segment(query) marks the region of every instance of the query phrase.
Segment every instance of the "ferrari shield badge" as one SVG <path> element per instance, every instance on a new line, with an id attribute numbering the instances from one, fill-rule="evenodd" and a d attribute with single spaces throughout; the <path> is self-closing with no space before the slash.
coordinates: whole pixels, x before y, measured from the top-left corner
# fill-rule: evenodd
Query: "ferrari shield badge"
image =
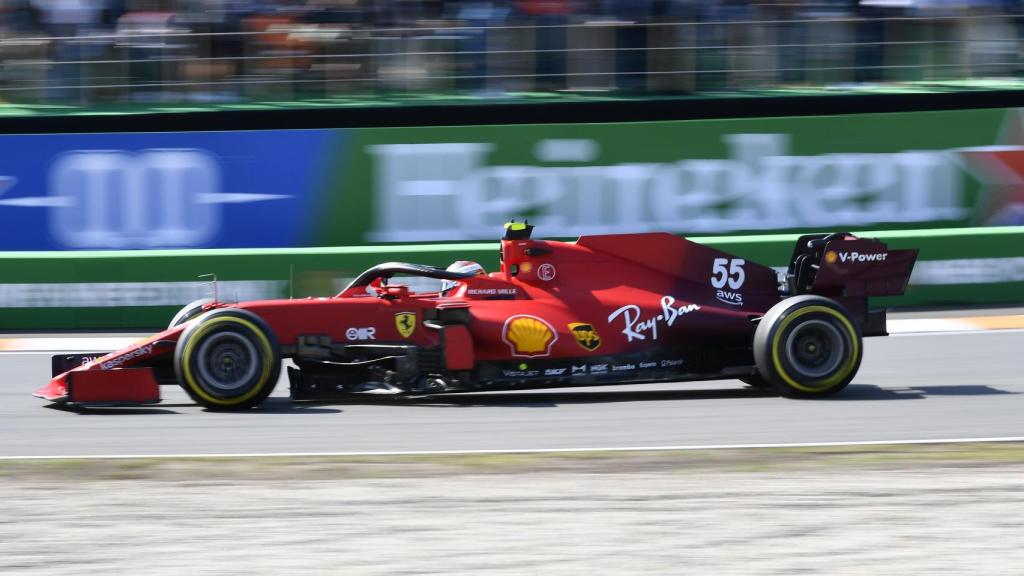
<path id="1" fill-rule="evenodd" d="M 416 328 L 416 312 L 400 312 L 395 314 L 395 321 L 396 327 L 401 336 L 408 339 L 414 332 Z"/>
<path id="2" fill-rule="evenodd" d="M 588 351 L 594 351 L 601 345 L 601 338 L 591 324 L 583 323 L 570 323 L 568 327 L 579 345 L 584 349 Z"/>

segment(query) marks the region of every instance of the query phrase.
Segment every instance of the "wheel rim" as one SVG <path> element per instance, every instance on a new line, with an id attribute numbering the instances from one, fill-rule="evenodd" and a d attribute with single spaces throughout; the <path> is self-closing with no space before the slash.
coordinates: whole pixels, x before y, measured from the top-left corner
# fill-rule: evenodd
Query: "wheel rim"
<path id="1" fill-rule="evenodd" d="M 234 394 L 250 386 L 259 368 L 259 357 L 256 347 L 242 334 L 232 331 L 223 331 L 212 335 L 203 342 L 197 351 L 199 382 L 211 391 L 220 394 Z"/>
<path id="2" fill-rule="evenodd" d="M 830 375 L 840 367 L 845 356 L 846 345 L 842 334 L 832 323 L 822 320 L 808 320 L 796 326 L 786 338 L 785 353 L 789 364 L 804 376 L 814 379 L 819 379 Z"/>

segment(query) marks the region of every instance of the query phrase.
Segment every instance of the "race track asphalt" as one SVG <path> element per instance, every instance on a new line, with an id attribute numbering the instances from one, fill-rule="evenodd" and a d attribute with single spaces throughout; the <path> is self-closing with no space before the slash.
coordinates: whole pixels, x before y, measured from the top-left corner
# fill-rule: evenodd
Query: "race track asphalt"
<path id="1" fill-rule="evenodd" d="M 147 408 L 74 411 L 53 408 L 30 395 L 49 375 L 49 355 L 36 353 L 0 354 L 0 457 L 23 456 L 407 452 L 414 451 L 568 449 L 790 443 L 865 442 L 1010 437 L 1024 437 L 1024 330 L 1004 330 L 967 333 L 913 334 L 867 339 L 863 367 L 852 385 L 838 397 L 821 400 L 788 400 L 745 387 L 737 381 L 724 381 L 505 393 L 466 394 L 415 400 L 386 398 L 339 404 L 292 404 L 287 398 L 287 383 L 283 378 L 271 399 L 258 409 L 242 413 L 211 413 L 193 405 L 179 388 L 163 387 L 164 403 Z"/>

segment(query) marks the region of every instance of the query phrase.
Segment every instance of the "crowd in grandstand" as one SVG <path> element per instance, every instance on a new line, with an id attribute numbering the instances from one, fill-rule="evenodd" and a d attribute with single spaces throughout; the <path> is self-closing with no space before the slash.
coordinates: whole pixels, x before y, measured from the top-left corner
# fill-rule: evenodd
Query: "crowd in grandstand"
<path id="1" fill-rule="evenodd" d="M 463 90 L 541 90 L 603 87 L 618 90 L 685 91 L 734 86 L 736 76 L 757 84 L 760 70 L 771 69 L 770 82 L 798 82 L 823 69 L 855 69 L 839 80 L 868 81 L 889 78 L 884 70 L 901 68 L 885 46 L 912 48 L 925 42 L 939 56 L 928 61 L 957 61 L 956 57 L 941 54 L 942 47 L 965 36 L 958 19 L 999 17 L 971 33 L 984 41 L 994 36 L 1015 39 L 1024 0 L 507 0 L 4 0 L 0 14 L 2 73 L 0 77 L 0 98 L 11 101 L 114 100 L 177 97 L 208 99 L 311 94 L 380 89 Z M 989 48 L 996 60 L 1016 57 L 1017 45 Z M 758 58 L 764 46 L 772 46 L 771 63 Z M 910 18 L 915 27 L 889 22 L 884 18 Z M 917 17 L 933 20 L 923 29 Z M 848 47 L 830 53 L 828 46 Z M 672 23 L 692 26 L 681 30 Z"/>

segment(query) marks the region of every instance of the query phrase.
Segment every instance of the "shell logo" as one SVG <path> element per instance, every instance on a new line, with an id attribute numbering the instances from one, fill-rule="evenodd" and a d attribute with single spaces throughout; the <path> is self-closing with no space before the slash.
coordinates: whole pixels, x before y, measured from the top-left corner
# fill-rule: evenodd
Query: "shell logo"
<path id="1" fill-rule="evenodd" d="M 541 357 L 550 355 L 552 346 L 558 339 L 557 334 L 551 324 L 540 318 L 528 315 L 517 315 L 508 318 L 504 324 L 502 332 L 502 340 L 509 345 L 513 356 L 520 357 Z"/>
<path id="2" fill-rule="evenodd" d="M 825 253 L 824 259 L 827 264 L 831 264 L 835 263 L 837 259 L 837 255 L 835 252 L 830 250 Z"/>

